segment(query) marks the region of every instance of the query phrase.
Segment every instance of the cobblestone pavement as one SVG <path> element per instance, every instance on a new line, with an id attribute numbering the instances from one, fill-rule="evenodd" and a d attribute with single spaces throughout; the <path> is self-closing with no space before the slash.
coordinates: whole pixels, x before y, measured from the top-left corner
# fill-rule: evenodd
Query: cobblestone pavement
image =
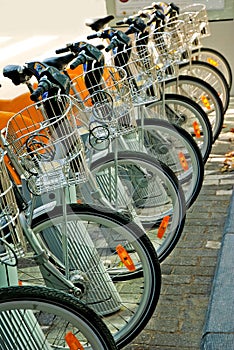
<path id="1" fill-rule="evenodd" d="M 193 350 L 200 349 L 200 344 L 214 275 L 219 251 L 221 244 L 225 221 L 234 183 L 234 172 L 220 172 L 226 153 L 234 150 L 234 134 L 230 130 L 234 125 L 234 101 L 232 101 L 226 114 L 224 127 L 218 139 L 213 146 L 211 154 L 205 168 L 205 176 L 203 186 L 198 198 L 192 207 L 188 210 L 185 227 L 181 238 L 173 252 L 162 264 L 162 286 L 160 299 L 155 314 L 141 333 L 126 349 L 131 350 L 170 350 L 174 349 Z"/>

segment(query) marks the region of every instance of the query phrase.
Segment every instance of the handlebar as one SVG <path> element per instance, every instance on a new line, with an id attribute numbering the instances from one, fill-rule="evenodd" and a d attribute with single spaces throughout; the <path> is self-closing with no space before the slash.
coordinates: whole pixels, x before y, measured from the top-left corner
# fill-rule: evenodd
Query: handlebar
<path id="1" fill-rule="evenodd" d="M 116 22 L 116 25 L 122 25 L 128 23 L 126 22 L 127 18 L 124 18 L 124 19 Z"/>
<path id="2" fill-rule="evenodd" d="M 87 36 L 87 38 L 88 40 L 98 38 L 102 37 L 101 36 L 101 32 L 96 32 L 98 33 L 91 34 Z"/>
<path id="3" fill-rule="evenodd" d="M 43 97 L 44 92 L 48 92 L 48 96 L 52 96 L 58 93 L 59 90 L 63 94 L 68 94 L 70 90 L 70 80 L 68 76 L 60 72 L 57 68 L 49 66 L 40 73 L 38 87 L 32 92 L 30 96 L 31 100 L 36 101 L 34 102 L 38 101 L 39 97 Z"/>
<path id="4" fill-rule="evenodd" d="M 85 56 L 85 52 L 81 52 L 78 56 L 70 65 L 71 70 L 73 70 L 78 66 L 82 64 L 86 63 L 87 59 L 86 54 Z"/>
<path id="5" fill-rule="evenodd" d="M 55 49 L 55 53 L 58 54 L 62 53 L 69 52 L 69 51 L 75 54 L 79 54 L 82 49 L 82 46 L 86 44 L 85 42 L 81 41 L 80 42 L 70 43 L 66 45 L 67 46 L 56 50 Z"/>
<path id="6" fill-rule="evenodd" d="M 70 51 L 70 48 L 68 47 L 64 47 L 66 48 L 63 48 L 55 50 L 55 53 L 58 54 L 65 53 Z"/>
<path id="7" fill-rule="evenodd" d="M 130 34 L 142 32 L 141 30 L 137 28 L 134 24 L 131 24 L 127 30 L 125 32 L 126 35 L 130 35 Z"/>
<path id="8" fill-rule="evenodd" d="M 153 12 L 150 19 L 147 23 L 147 25 L 151 25 L 154 22 L 159 21 L 163 21 L 161 22 L 165 21 L 165 17 L 166 17 L 161 11 L 157 10 Z"/>
<path id="9" fill-rule="evenodd" d="M 105 51 L 108 52 L 115 48 L 116 47 L 120 46 L 119 45 L 119 42 L 117 38 L 115 37 L 114 36 L 111 40 L 110 44 L 105 48 Z"/>
<path id="10" fill-rule="evenodd" d="M 43 86 L 40 82 L 36 90 L 34 90 L 34 92 L 30 95 L 30 99 L 35 102 L 37 102 L 40 97 L 44 94 L 44 92 L 48 91 L 49 87 L 49 85 L 43 84 Z M 41 86 L 39 85 L 41 84 Z"/>
<path id="11" fill-rule="evenodd" d="M 172 3 L 169 4 L 170 10 L 171 11 L 175 11 L 178 15 L 180 11 L 180 9 L 176 4 L 172 2 Z"/>
<path id="12" fill-rule="evenodd" d="M 87 38 L 88 40 L 97 38 L 104 39 L 110 39 L 110 38 L 115 32 L 115 30 L 111 28 L 107 28 L 109 29 L 104 29 L 97 32 L 93 34 L 87 36 Z"/>
<path id="13" fill-rule="evenodd" d="M 85 63 L 89 61 L 94 61 L 99 62 L 103 60 L 103 54 L 98 46 L 95 46 L 91 44 L 86 42 L 80 41 L 81 42 L 76 42 L 72 44 L 68 44 L 66 47 L 56 50 L 56 53 L 59 53 L 67 51 L 71 51 L 77 58 L 70 64 L 70 68 L 73 70 L 74 69 L 79 65 L 83 63 Z"/>

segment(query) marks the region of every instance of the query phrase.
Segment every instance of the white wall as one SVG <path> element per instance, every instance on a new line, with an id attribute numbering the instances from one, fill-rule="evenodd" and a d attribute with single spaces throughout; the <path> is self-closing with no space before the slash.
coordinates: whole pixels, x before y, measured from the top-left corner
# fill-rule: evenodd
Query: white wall
<path id="1" fill-rule="evenodd" d="M 17 1 L 5 0 L 1 0 L 1 36 L 10 36 L 14 37 L 16 42 L 25 37 L 40 35 L 54 35 L 58 36 L 58 44 L 56 41 L 56 48 L 60 47 L 59 43 L 64 44 L 69 40 L 82 36 L 86 37 L 91 31 L 84 23 L 85 19 L 91 17 L 98 17 L 106 14 L 106 0 L 67 0 L 63 2 L 56 0 L 41 0 L 37 3 L 30 0 L 21 0 Z M 234 45 L 233 41 L 234 29 L 234 21 L 210 22 L 211 32 L 211 36 L 203 41 L 205 45 L 219 50 L 229 61 L 234 71 Z M 8 57 L 5 63 L 4 58 L 0 57 L 1 61 L 1 65 L 10 63 Z M 33 52 L 37 55 L 44 50 L 41 47 Z M 20 63 L 17 55 L 14 63 Z M 234 86 L 231 91 L 232 96 L 234 96 Z M 25 52 L 21 57 L 27 57 Z M 5 45 L 1 43 L 1 49 Z M 45 50 L 49 49 L 45 45 Z"/>
<path id="2" fill-rule="evenodd" d="M 23 0 L 14 1 L 8 0 L 1 0 L 1 35 L 35 34 L 39 35 L 48 34 L 52 35 L 67 34 L 79 35 L 87 32 L 87 27 L 84 26 L 84 18 L 93 17 L 103 16 L 106 12 L 105 0 L 67 0 L 63 1 L 55 0 L 39 0 L 41 1 Z"/>
<path id="3" fill-rule="evenodd" d="M 211 36 L 203 40 L 204 46 L 205 46 L 213 48 L 220 51 L 226 58 L 229 62 L 231 66 L 232 70 L 233 78 L 234 80 L 234 22 L 233 20 L 231 21 L 220 21 L 210 22 L 211 34 Z M 234 96 L 234 85 L 231 90 L 231 95 Z"/>

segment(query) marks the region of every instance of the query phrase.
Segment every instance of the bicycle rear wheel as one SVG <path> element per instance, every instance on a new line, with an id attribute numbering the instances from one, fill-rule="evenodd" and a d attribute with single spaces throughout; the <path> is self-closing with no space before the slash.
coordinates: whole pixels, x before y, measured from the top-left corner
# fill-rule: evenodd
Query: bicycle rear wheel
<path id="1" fill-rule="evenodd" d="M 156 307 L 160 295 L 161 279 L 161 271 L 155 249 L 143 230 L 129 218 L 111 211 L 107 209 L 74 204 L 75 205 L 67 205 L 66 212 L 67 240 L 70 278 L 74 284 L 83 290 L 82 301 L 101 316 L 114 337 L 118 348 L 125 346 L 143 329 L 151 317 Z M 49 253 L 51 258 L 61 271 L 65 271 L 64 256 L 62 245 L 64 218 L 62 206 L 34 219 L 32 224 L 33 230 Z M 25 275 L 20 277 L 26 282 L 32 283 L 27 271 Z M 50 286 L 52 276 L 44 276 L 44 282 Z M 130 261 L 132 266 L 127 266 Z M 54 284 L 52 288 L 58 288 Z"/>
<path id="2" fill-rule="evenodd" d="M 0 349 L 34 350 L 71 349 L 72 343 L 76 345 L 76 349 L 111 350 L 117 349 L 113 338 L 108 329 L 99 317 L 90 309 L 75 298 L 68 294 L 45 287 L 25 286 L 14 286 L 12 287 L 5 287 L 0 289 Z"/>

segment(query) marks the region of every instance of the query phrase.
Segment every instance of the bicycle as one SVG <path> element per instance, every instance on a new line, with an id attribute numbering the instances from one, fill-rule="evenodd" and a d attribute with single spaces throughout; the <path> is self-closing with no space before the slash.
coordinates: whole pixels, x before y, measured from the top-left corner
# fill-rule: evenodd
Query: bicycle
<path id="1" fill-rule="evenodd" d="M 172 123 L 182 127 L 191 134 L 198 145 L 203 157 L 204 164 L 208 158 L 212 145 L 213 137 L 210 123 L 205 112 L 197 103 L 193 102 L 190 98 L 176 94 L 166 94 L 164 90 L 160 91 L 155 86 L 156 82 L 153 82 L 154 87 L 146 97 L 147 85 L 145 91 L 143 83 L 143 89 L 139 89 L 143 91 L 146 108 L 145 115 L 154 118 L 156 117 L 166 119 Z M 108 38 L 116 43 L 115 44 L 117 52 L 115 56 L 119 56 L 123 55 L 119 63 L 117 58 L 117 64 L 122 66 L 123 62 L 125 66 L 132 68 L 128 62 L 131 54 L 132 48 L 129 42 L 129 38 L 122 31 L 108 28 L 107 30 L 103 29 L 99 30 L 96 34 L 89 35 L 88 39 L 96 38 L 96 37 L 105 39 Z M 95 19 L 85 23 L 95 31 L 99 28 L 103 28 L 106 23 L 106 17 L 95 20 Z M 131 33 L 137 25 L 141 31 L 145 26 L 141 19 L 137 17 L 134 21 L 134 24 L 132 18 L 128 19 L 130 27 L 131 27 Z M 148 74 L 145 67 L 141 65 L 141 68 L 144 72 L 143 81 Z M 133 72 L 135 72 L 137 68 L 133 67 Z M 144 41 L 143 47 L 147 49 Z M 137 56 L 137 45 L 135 51 Z M 107 21 L 112 18 L 107 17 Z M 155 90 L 156 94 L 152 95 Z M 145 54 L 148 58 L 148 53 Z M 136 90 L 133 94 L 136 95 Z M 138 56 L 137 60 L 140 61 Z"/>
<path id="2" fill-rule="evenodd" d="M 105 172 L 97 173 L 101 190 L 108 202 L 104 206 L 108 206 L 110 202 L 115 209 L 127 210 L 131 216 L 138 224 L 143 225 L 148 231 L 152 230 L 158 232 L 162 231 L 161 227 L 165 226 L 163 234 L 158 235 L 151 235 L 158 254 L 159 261 L 164 260 L 175 246 L 182 232 L 185 220 L 185 205 L 183 193 L 173 172 L 165 166 L 151 157 L 141 153 L 128 151 L 129 152 L 115 152 L 109 154 L 112 160 L 111 164 L 103 162 L 103 166 L 106 168 Z M 93 192 L 93 188 L 87 184 L 80 189 L 84 194 L 84 201 L 92 204 L 95 196 L 98 201 L 102 199 L 99 195 Z M 38 86 L 38 91 L 34 92 L 36 96 L 44 92 L 44 88 L 51 85 L 44 75 L 42 81 Z M 107 152 L 105 149 L 103 153 L 97 152 L 97 159 L 103 159 Z M 50 67 L 46 72 L 46 76 L 49 76 Z M 111 82 L 113 77 L 113 69 L 111 69 Z M 100 167 L 101 161 L 95 164 Z M 56 69 L 56 77 L 60 73 Z M 92 108 L 88 110 L 92 114 Z M 111 87 L 115 90 L 115 85 Z M 91 151 L 95 149 L 91 146 Z M 117 95 L 119 99 L 119 90 Z M 167 219 L 167 225 L 164 224 Z M 115 126 L 116 121 L 113 120 Z M 126 125 L 124 125 L 124 133 Z M 89 138 L 85 136 L 86 140 Z"/>
<path id="3" fill-rule="evenodd" d="M 194 4 L 180 8 L 173 3 L 169 4 L 164 3 L 164 14 L 169 17 L 178 18 L 178 15 L 184 16 L 189 15 L 194 26 L 195 23 L 198 34 L 191 43 L 191 51 L 190 53 L 192 61 L 193 59 L 201 61 L 206 62 L 220 70 L 224 76 L 227 82 L 230 90 L 232 85 L 232 73 L 230 65 L 228 61 L 223 54 L 215 49 L 203 46 L 202 39 L 207 37 L 211 35 L 210 31 L 208 18 L 206 9 L 205 5 L 201 4 Z"/>
<path id="4" fill-rule="evenodd" d="M 133 80 L 138 78 L 133 75 L 127 74 L 134 106 L 140 106 L 134 109 L 134 118 L 138 119 L 131 122 L 136 124 L 135 132 L 128 135 L 127 121 L 123 117 L 118 124 L 121 129 L 121 123 L 125 122 L 124 134 L 122 135 L 123 131 L 117 131 L 116 126 L 111 126 L 115 131 L 112 143 L 114 142 L 112 149 L 118 148 L 123 149 L 125 148 L 136 151 L 143 151 L 155 157 L 171 168 L 178 178 L 184 191 L 187 208 L 195 201 L 201 187 L 203 176 L 203 165 L 199 149 L 188 134 L 180 128 L 158 119 L 149 119 L 145 122 L 146 111 L 142 105 L 143 97 L 142 90 L 147 89 L 147 81 L 144 86 L 141 80 L 141 90 L 136 92 L 132 85 Z M 106 86 L 104 81 L 100 83 L 99 78 L 102 74 L 102 69 L 106 75 L 104 68 L 100 67 L 94 69 L 88 70 L 72 79 L 72 84 L 75 95 L 75 97 L 80 99 L 80 95 L 86 97 L 92 85 L 93 95 L 95 99 L 101 99 L 97 92 L 95 96 L 95 91 L 99 91 L 101 86 L 102 90 L 113 93 L 113 87 Z M 92 56 L 89 54 L 90 44 L 82 43 L 82 56 L 80 53 L 75 62 L 72 63 L 72 68 L 76 68 L 77 62 L 79 63 L 83 58 L 83 64 L 86 63 L 86 58 Z M 59 67 L 66 58 L 62 57 L 46 59 L 45 63 Z M 84 122 L 88 125 L 90 122 L 91 112 L 87 107 L 83 114 L 88 113 Z M 63 51 L 77 51 L 78 42 L 62 50 Z M 106 115 L 104 120 L 101 115 L 100 122 L 108 124 Z M 93 110 L 95 113 L 94 119 L 99 120 L 94 106 Z M 86 104 L 93 97 L 85 98 Z M 141 65 L 140 59 L 137 59 L 136 64 Z M 125 105 L 128 98 L 124 95 Z M 115 139 L 118 134 L 118 140 L 117 145 Z M 89 88 L 83 85 L 83 80 Z M 135 75 L 140 74 L 134 71 Z M 84 53 L 87 49 L 86 57 Z M 126 71 L 126 66 L 122 66 Z"/>
<path id="5" fill-rule="evenodd" d="M 156 2 L 151 10 L 147 9 L 147 12 L 143 12 L 150 18 L 147 24 L 151 26 L 151 30 L 155 35 L 158 32 L 166 31 L 172 34 L 173 41 L 175 41 L 175 46 L 181 50 L 181 59 L 178 60 L 178 74 L 187 75 L 198 77 L 207 82 L 217 91 L 223 105 L 224 113 L 226 112 L 229 102 L 229 86 L 222 72 L 217 68 L 207 62 L 194 60 L 191 59 L 191 54 L 194 46 L 199 46 L 201 36 L 207 36 L 209 31 L 208 28 L 208 19 L 205 5 L 199 4 L 188 6 L 179 11 L 179 8 L 176 12 L 172 6 L 162 9 Z"/>
<path id="6" fill-rule="evenodd" d="M 118 349 L 110 332 L 101 319 L 96 313 L 70 294 L 50 288 L 39 286 L 18 286 L 18 280 L 17 267 L 19 259 L 24 255 L 26 248 L 26 244 L 20 224 L 19 215 L 19 209 L 17 205 L 12 183 L 10 180 L 4 161 L 3 152 L 1 152 L 0 163 L 0 212 L 0 321 L 0 347 L 2 350 L 16 348 L 20 350 L 30 350 L 41 349 L 49 350 L 53 348 L 71 348 L 72 343 L 76 344 L 77 348 L 84 349 L 90 348 L 98 350 Z"/>
<path id="7" fill-rule="evenodd" d="M 184 22 L 184 39 L 186 46 L 186 53 L 188 62 L 180 65 L 180 72 L 183 74 L 188 74 L 195 76 L 197 76 L 207 82 L 212 86 L 213 86 L 218 93 L 222 101 L 223 105 L 224 113 L 225 113 L 228 107 L 230 98 L 230 78 L 229 83 L 221 70 L 220 70 L 215 62 L 210 60 L 207 61 L 195 59 L 195 55 L 193 53 L 195 48 L 197 50 L 201 45 L 201 39 L 204 37 L 210 36 L 210 32 L 209 28 L 208 17 L 206 11 L 206 6 L 201 4 L 187 6 L 181 9 L 180 14 L 176 15 L 178 19 L 182 19 Z"/>
<path id="8" fill-rule="evenodd" d="M 70 183 L 70 189 L 74 183 L 83 183 L 87 175 L 86 163 L 82 161 L 82 143 L 75 125 L 76 121 L 74 115 L 76 107 L 67 95 L 57 95 L 29 106 L 9 120 L 6 130 L 1 136 L 2 143 L 15 169 L 26 178 L 26 185 L 22 177 L 22 190 L 29 198 L 27 202 L 20 196 L 19 187 L 15 187 L 20 208 L 25 208 L 19 215 L 20 223 L 30 249 L 25 256 L 20 258 L 18 270 L 20 279 L 27 284 L 43 284 L 47 286 L 68 292 L 79 298 L 101 316 L 111 331 L 118 347 L 124 346 L 138 334 L 149 320 L 157 304 L 160 292 L 161 276 L 160 267 L 155 250 L 142 229 L 126 216 L 114 212 L 109 208 L 85 205 L 74 203 L 68 204 L 65 200 L 71 193 L 65 189 Z M 39 122 L 30 117 L 30 110 L 37 114 Z M 59 119 L 57 113 L 51 115 L 51 110 L 62 113 Z M 129 290 L 129 280 L 134 284 L 134 289 Z M 29 271 L 25 268 L 24 259 L 30 267 Z M 25 127 L 19 129 L 20 121 Z M 70 151 L 69 158 L 64 156 Z M 129 310 L 129 301 L 133 301 Z M 127 295 L 125 286 L 130 292 Z M 46 117 L 48 111 L 50 119 Z M 72 160 L 73 167 L 69 166 Z M 29 264 L 30 259 L 34 262 Z"/>
<path id="9" fill-rule="evenodd" d="M 171 35 L 171 40 L 169 40 L 170 48 L 167 49 L 172 53 L 171 58 L 170 66 L 161 78 L 162 80 L 162 88 L 161 90 L 162 94 L 169 93 L 176 93 L 188 97 L 197 103 L 205 112 L 208 117 L 212 127 L 213 138 L 213 142 L 216 140 L 222 128 L 224 117 L 224 110 L 223 105 L 218 93 L 210 84 L 195 76 L 185 75 L 179 74 L 178 61 L 180 64 L 182 54 L 185 50 L 183 45 L 183 35 L 178 35 L 177 30 L 178 28 L 164 26 L 167 31 L 164 35 Z M 159 42 L 162 35 L 160 26 L 157 30 L 158 18 L 158 11 L 156 11 L 149 22 L 155 22 L 156 29 L 151 33 L 146 28 L 146 26 L 143 21 L 144 26 L 138 23 L 140 20 L 138 16 L 136 19 L 129 18 L 116 23 L 121 24 L 129 22 L 130 28 L 130 32 L 134 32 L 136 34 L 135 43 L 142 45 L 142 41 L 147 46 L 152 35 L 154 37 L 153 42 L 153 46 L 155 45 L 154 55 L 158 56 L 157 49 L 157 37 L 159 37 Z M 179 27 L 180 25 L 181 21 L 179 21 Z M 159 104 L 159 101 L 155 103 Z M 153 104 L 151 106 L 153 109 Z"/>

